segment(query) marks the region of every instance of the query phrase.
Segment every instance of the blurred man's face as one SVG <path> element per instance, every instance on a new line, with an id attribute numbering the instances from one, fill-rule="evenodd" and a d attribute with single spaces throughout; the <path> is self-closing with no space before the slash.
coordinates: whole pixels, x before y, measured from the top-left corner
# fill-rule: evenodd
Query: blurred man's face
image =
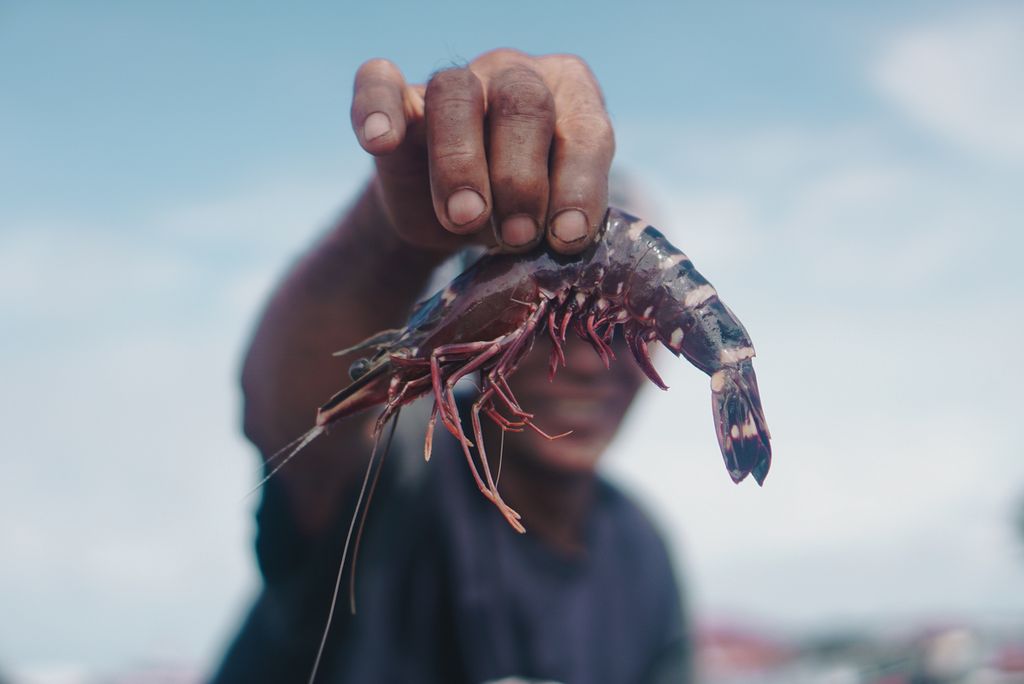
<path id="1" fill-rule="evenodd" d="M 548 365 L 550 342 L 546 335 L 538 337 L 535 347 L 510 380 L 510 384 L 523 409 L 533 414 L 536 425 L 553 436 L 571 430 L 573 434 L 554 440 L 548 440 L 531 430 L 506 436 L 506 456 L 529 459 L 536 464 L 566 472 L 587 472 L 593 470 L 598 459 L 613 438 L 639 388 L 645 379 L 619 334 L 612 345 L 616 356 L 608 370 L 591 346 L 570 333 L 565 345 L 566 367 L 559 369 L 553 382 L 548 381 Z"/>

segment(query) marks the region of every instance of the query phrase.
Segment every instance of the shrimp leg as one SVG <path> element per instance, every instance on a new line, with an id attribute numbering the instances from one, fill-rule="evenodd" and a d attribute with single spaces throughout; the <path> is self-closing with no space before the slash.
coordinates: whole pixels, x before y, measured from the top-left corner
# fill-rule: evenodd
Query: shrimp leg
<path id="1" fill-rule="evenodd" d="M 460 443 L 478 488 L 484 496 L 498 507 L 502 514 L 516 530 L 522 532 L 526 530 L 518 521 L 520 515 L 504 502 L 497 491 L 493 481 L 482 445 L 479 441 L 481 437 L 477 435 L 480 457 L 487 483 L 481 478 L 470 449 L 471 443 L 464 433 L 459 420 L 454 395 L 454 386 L 459 379 L 478 369 L 501 352 L 508 336 L 503 336 L 489 342 L 446 345 L 436 348 L 431 356 L 432 372 L 435 394 L 440 397 L 442 420 Z M 476 352 L 475 356 L 444 379 L 442 388 L 442 377 L 440 365 L 445 358 L 454 355 L 461 356 Z M 445 410 L 448 414 L 446 421 Z"/>

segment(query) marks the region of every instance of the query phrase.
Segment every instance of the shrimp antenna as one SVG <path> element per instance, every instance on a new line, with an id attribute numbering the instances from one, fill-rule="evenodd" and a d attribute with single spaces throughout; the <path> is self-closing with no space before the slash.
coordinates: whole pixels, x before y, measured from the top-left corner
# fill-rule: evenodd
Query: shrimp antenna
<path id="1" fill-rule="evenodd" d="M 379 460 L 377 466 L 362 513 L 355 540 L 350 573 L 350 611 L 353 616 L 356 612 L 355 597 L 356 568 L 362 536 L 369 510 L 385 460 L 390 450 L 397 424 L 399 409 L 391 420 L 391 428 L 386 442 L 384 451 Z"/>
<path id="2" fill-rule="evenodd" d="M 311 442 L 323 433 L 326 429 L 322 426 L 316 426 L 311 429 L 295 440 L 291 442 L 274 454 L 266 459 L 264 463 L 264 467 L 268 466 L 274 461 L 283 456 L 283 460 L 278 464 L 241 498 L 246 499 L 262 487 L 268 480 L 282 468 L 296 455 Z"/>
<path id="3" fill-rule="evenodd" d="M 495 479 L 495 489 L 498 486 L 500 479 L 502 469 L 505 434 L 506 430 L 502 427 L 500 438 L 500 444 L 497 471 Z"/>
<path id="4" fill-rule="evenodd" d="M 280 458 L 293 447 L 303 441 L 309 433 L 309 430 L 296 438 L 279 449 L 270 456 L 266 458 L 261 466 L 261 471 L 265 466 L 269 465 Z"/>
<path id="5" fill-rule="evenodd" d="M 377 431 L 375 436 L 374 443 L 346 537 L 332 596 L 328 616 L 310 676 L 307 684 L 314 684 L 320 662 L 322 658 L 335 611 L 346 560 L 355 525 L 358 518 L 363 499 L 366 493 L 380 440 L 381 432 Z M 390 447 L 397 422 L 398 412 L 396 412 L 385 448 L 385 456 Z M 378 480 L 375 476 L 373 483 L 374 488 Z M 361 535 L 362 525 L 360 525 L 360 537 Z M 379 468 L 376 473 L 379 477 Z"/>

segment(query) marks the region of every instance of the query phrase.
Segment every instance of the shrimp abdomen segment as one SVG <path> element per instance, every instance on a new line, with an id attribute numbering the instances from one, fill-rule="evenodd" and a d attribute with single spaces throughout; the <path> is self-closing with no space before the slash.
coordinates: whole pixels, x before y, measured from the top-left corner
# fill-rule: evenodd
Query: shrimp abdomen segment
<path id="1" fill-rule="evenodd" d="M 663 318 L 659 315 L 658 324 L 659 339 L 676 354 L 682 353 L 690 362 L 708 375 L 714 374 L 721 367 L 754 357 L 755 353 L 749 336 L 743 326 L 715 293 L 710 298 L 693 308 L 686 305 L 679 306 L 679 300 L 673 297 L 667 297 L 662 300 Z"/>
<path id="2" fill-rule="evenodd" d="M 716 290 L 696 268 L 690 259 L 673 245 L 655 228 L 648 226 L 638 229 L 635 222 L 630 233 L 632 238 L 627 249 L 632 263 L 632 274 L 626 285 L 626 304 L 632 317 L 653 325 L 661 342 L 675 354 L 681 354 L 709 376 L 724 364 L 733 363 L 753 356 L 754 352 L 750 338 L 740 321 L 720 299 Z"/>
<path id="3" fill-rule="evenodd" d="M 717 437 L 730 477 L 738 483 L 751 473 L 760 485 L 769 471 L 771 457 L 770 438 L 763 412 L 751 359 L 755 353 L 748 333 L 733 312 L 721 301 L 716 290 L 696 269 L 688 257 L 674 246 L 657 230 L 638 219 L 622 214 L 609 217 L 609 227 L 621 224 L 619 237 L 607 239 L 615 261 L 609 275 L 614 278 L 628 272 L 623 294 L 624 304 L 634 322 L 631 339 L 644 348 L 633 351 L 646 373 L 660 386 L 664 385 L 649 366 L 644 340 L 656 338 L 676 355 L 681 354 L 702 371 L 711 376 L 712 404 Z"/>

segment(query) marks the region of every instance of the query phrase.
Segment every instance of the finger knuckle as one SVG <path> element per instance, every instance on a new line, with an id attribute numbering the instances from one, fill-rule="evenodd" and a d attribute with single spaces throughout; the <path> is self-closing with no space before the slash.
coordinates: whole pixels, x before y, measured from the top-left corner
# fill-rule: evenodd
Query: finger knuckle
<path id="1" fill-rule="evenodd" d="M 460 176 L 475 175 L 481 160 L 477 150 L 462 146 L 452 146 L 433 150 L 433 159 L 437 169 L 444 172 L 448 176 Z"/>
<path id="2" fill-rule="evenodd" d="M 440 70 L 434 73 L 430 78 L 427 85 L 427 96 L 446 96 L 452 93 L 477 91 L 480 87 L 480 82 L 469 69 L 457 67 Z"/>
<path id="3" fill-rule="evenodd" d="M 425 106 L 425 113 L 429 145 L 445 149 L 456 148 L 469 148 L 474 145 L 480 132 L 481 102 L 476 99 L 457 92 L 446 95 L 429 96 L 429 90 Z"/>
<path id="4" fill-rule="evenodd" d="M 496 80 L 493 102 L 493 109 L 498 115 L 509 117 L 548 118 L 554 113 L 554 100 L 551 92 L 535 72 L 525 66 L 515 66 L 504 70 Z"/>
<path id="5" fill-rule="evenodd" d="M 614 130 L 608 116 L 602 112 L 577 112 L 560 118 L 559 127 L 564 133 L 564 137 L 575 144 L 596 147 L 614 147 Z"/>
<path id="6" fill-rule="evenodd" d="M 593 81 L 593 75 L 587 62 L 576 54 L 556 54 L 549 57 L 561 72 L 569 76 L 585 77 Z"/>
<path id="7" fill-rule="evenodd" d="M 538 204 L 544 200 L 548 191 L 548 179 L 546 174 L 528 173 L 516 168 L 504 168 L 500 169 L 492 169 L 490 176 L 491 184 L 497 194 L 506 199 L 505 204 Z"/>
<path id="8" fill-rule="evenodd" d="M 471 161 L 476 159 L 477 155 L 476 151 L 469 146 L 453 144 L 440 148 L 435 148 L 433 157 L 439 161 L 450 161 L 454 163 Z"/>
<path id="9" fill-rule="evenodd" d="M 593 200 L 595 189 L 607 186 L 607 175 L 599 172 L 587 164 L 572 164 L 566 170 L 570 172 L 568 178 L 563 178 L 559 186 L 557 195 L 560 204 L 567 205 L 584 206 Z"/>
<path id="10" fill-rule="evenodd" d="M 486 52 L 479 56 L 475 62 L 480 64 L 489 66 L 509 62 L 521 62 L 531 59 L 526 53 L 516 49 L 505 47 L 501 47 Z"/>

